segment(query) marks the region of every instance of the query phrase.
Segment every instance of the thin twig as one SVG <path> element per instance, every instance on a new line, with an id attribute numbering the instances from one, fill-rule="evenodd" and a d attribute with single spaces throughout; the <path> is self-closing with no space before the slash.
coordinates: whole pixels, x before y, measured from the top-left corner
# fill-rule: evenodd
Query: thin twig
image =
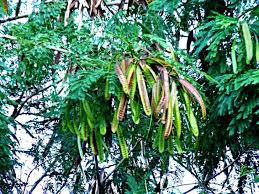
<path id="1" fill-rule="evenodd" d="M 47 48 L 52 50 L 59 51 L 65 53 L 72 53 L 70 52 L 72 51 L 68 50 L 65 49 L 52 46 L 46 46 Z M 12 40 L 16 40 L 18 39 L 14 36 L 7 35 L 3 34 L 0 34 L 0 38 L 4 38 Z"/>
<path id="2" fill-rule="evenodd" d="M 124 158 L 115 166 L 114 170 L 109 173 L 101 182 L 101 184 L 105 182 L 109 177 L 109 176 L 113 174 L 124 161 L 125 159 Z M 130 153 L 135 149 L 137 145 L 141 140 L 140 138 L 135 144 L 131 150 L 128 152 Z"/>
<path id="3" fill-rule="evenodd" d="M 18 16 L 10 18 L 9 18 L 2 20 L 0 20 L 0 23 L 5 23 L 11 21 L 18 20 L 19 19 L 26 18 L 30 15 L 27 14 L 25 15 Z"/>

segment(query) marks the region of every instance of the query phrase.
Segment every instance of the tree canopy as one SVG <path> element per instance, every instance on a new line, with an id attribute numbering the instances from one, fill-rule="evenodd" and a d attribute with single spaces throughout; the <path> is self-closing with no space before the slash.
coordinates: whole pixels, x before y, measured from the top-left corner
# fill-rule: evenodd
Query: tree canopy
<path id="1" fill-rule="evenodd" d="M 258 26 L 259 8 L 255 0 L 216 0 L 123 0 L 119 1 L 107 0 L 63 0 L 33 1 L 29 9 L 27 1 L 19 0 L 15 2 L 1 0 L 0 25 L 0 153 L 0 192 L 5 193 L 32 193 L 39 189 L 47 193 L 61 193 L 67 190 L 72 193 L 171 193 L 195 191 L 197 193 L 252 193 L 256 191 L 258 181 L 259 113 L 259 59 Z M 184 186 L 185 173 L 189 173 L 193 180 L 186 191 Z"/>

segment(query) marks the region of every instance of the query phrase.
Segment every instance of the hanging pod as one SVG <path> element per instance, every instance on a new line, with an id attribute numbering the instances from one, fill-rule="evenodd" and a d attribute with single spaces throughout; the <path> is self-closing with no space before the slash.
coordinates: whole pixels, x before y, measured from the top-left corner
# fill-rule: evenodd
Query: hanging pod
<path id="1" fill-rule="evenodd" d="M 137 66 L 137 71 L 136 69 L 137 77 L 138 87 L 139 93 L 141 100 L 144 110 L 145 114 L 148 116 L 152 115 L 151 114 L 151 109 L 150 102 L 148 96 L 147 90 L 145 82 L 143 75 L 139 66 Z"/>
<path id="2" fill-rule="evenodd" d="M 125 159 L 129 157 L 128 154 L 128 149 L 125 139 L 123 135 L 123 132 L 120 126 L 119 126 L 117 130 L 117 135 L 119 143 L 119 144 L 121 151 L 121 152 L 123 159 Z"/>
<path id="3" fill-rule="evenodd" d="M 244 38 L 246 50 L 246 63 L 249 64 L 250 64 L 250 62 L 253 56 L 253 46 L 251 34 L 248 26 L 247 22 L 243 22 L 242 25 L 243 36 Z"/>

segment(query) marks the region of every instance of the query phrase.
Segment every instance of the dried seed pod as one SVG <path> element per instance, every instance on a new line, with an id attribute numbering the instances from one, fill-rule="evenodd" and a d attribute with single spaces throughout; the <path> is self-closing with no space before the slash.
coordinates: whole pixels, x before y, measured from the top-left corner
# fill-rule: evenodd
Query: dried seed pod
<path id="1" fill-rule="evenodd" d="M 169 92 L 169 75 L 167 70 L 165 69 L 167 68 L 163 68 L 162 70 L 163 76 L 163 81 L 164 93 L 165 93 L 163 101 L 163 105 L 162 105 L 164 109 L 167 109 L 168 102 Z"/>
<path id="2" fill-rule="evenodd" d="M 124 117 L 127 105 L 128 100 L 127 99 L 125 95 L 123 93 L 120 99 L 120 102 L 118 108 L 118 113 L 117 117 L 118 115 L 118 120 L 121 121 L 125 118 Z"/>
<path id="3" fill-rule="evenodd" d="M 128 69 L 126 75 L 127 73 L 127 80 L 130 91 L 131 89 L 131 88 L 134 76 L 136 69 L 136 65 L 135 64 L 131 64 Z"/>
<path id="4" fill-rule="evenodd" d="M 122 85 L 123 90 L 125 94 L 129 95 L 129 89 L 128 82 L 125 75 L 122 70 L 122 69 L 118 63 L 117 63 L 115 67 L 116 73 L 118 77 L 120 82 Z"/>
<path id="5" fill-rule="evenodd" d="M 201 107 L 202 115 L 203 119 L 207 118 L 206 117 L 206 109 L 205 104 L 201 96 L 197 90 L 192 84 L 187 81 L 183 79 L 179 79 L 179 81 L 182 85 L 185 89 L 186 88 L 189 93 L 194 95 L 196 99 L 199 103 Z"/>
<path id="6" fill-rule="evenodd" d="M 139 67 L 138 65 L 136 72 L 137 76 L 137 80 L 138 84 L 139 93 L 141 100 L 144 110 L 144 111 L 148 117 L 149 116 L 151 115 L 151 111 L 150 102 L 149 100 L 147 91 L 145 81 L 140 68 Z"/>
<path id="7" fill-rule="evenodd" d="M 152 87 L 155 83 L 155 79 L 150 71 L 151 68 L 148 68 L 148 66 L 145 62 L 144 60 L 140 60 L 139 64 L 141 67 L 143 71 L 145 77 L 149 86 Z"/>
<path id="8" fill-rule="evenodd" d="M 167 107 L 168 105 L 167 116 L 166 123 L 165 127 L 164 138 L 167 139 L 171 133 L 172 129 L 173 115 L 173 102 L 172 95 L 169 95 L 168 103 Z"/>

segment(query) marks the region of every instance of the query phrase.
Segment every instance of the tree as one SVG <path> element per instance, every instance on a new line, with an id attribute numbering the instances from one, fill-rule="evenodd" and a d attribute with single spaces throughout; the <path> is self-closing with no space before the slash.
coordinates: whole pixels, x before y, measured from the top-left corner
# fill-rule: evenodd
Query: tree
<path id="1" fill-rule="evenodd" d="M 255 1 L 183 1 L 179 0 L 129 1 L 65 1 L 56 1 L 36 1 L 32 13 L 27 15 L 20 15 L 21 1 L 16 4 L 11 2 L 1 1 L 3 9 L 1 24 L 0 42 L 1 46 L 0 110 L 1 156 L 1 192 L 6 193 L 32 193 L 41 185 L 45 192 L 58 193 L 66 189 L 76 193 L 158 193 L 166 191 L 175 192 L 181 185 L 181 178 L 183 171 L 188 172 L 193 176 L 194 184 L 186 193 L 193 191 L 208 193 L 220 192 L 239 193 L 255 190 L 254 183 L 258 182 L 258 167 L 255 160 L 258 155 L 258 92 L 259 75 L 258 64 L 259 58 L 258 29 L 258 8 Z M 18 169 L 29 168 L 20 161 L 23 156 L 33 158 L 33 163 L 24 179 L 25 173 L 19 174 Z M 21 149 L 27 138 L 32 142 L 32 147 Z M 177 169 L 170 168 L 173 161 L 177 163 Z M 28 18 L 20 23 L 19 18 Z M 32 176 L 37 176 L 36 180 L 32 181 Z"/>

